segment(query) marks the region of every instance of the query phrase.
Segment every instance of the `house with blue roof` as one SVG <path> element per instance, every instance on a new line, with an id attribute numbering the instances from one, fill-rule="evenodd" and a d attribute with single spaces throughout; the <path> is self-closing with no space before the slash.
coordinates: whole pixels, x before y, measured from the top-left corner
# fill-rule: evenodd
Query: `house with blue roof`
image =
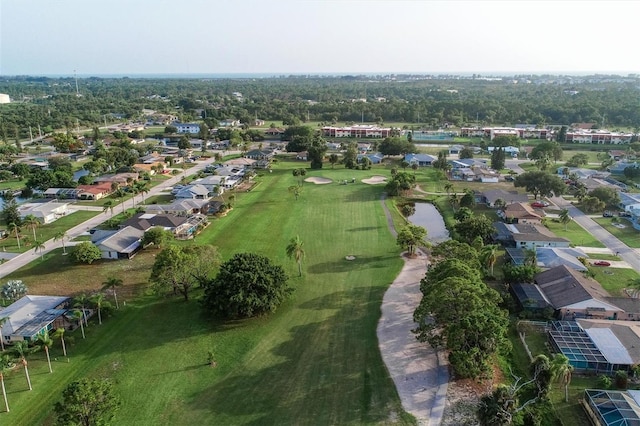
<path id="1" fill-rule="evenodd" d="M 357 162 L 359 163 L 364 158 L 368 158 L 371 162 L 373 164 L 378 164 L 382 163 L 384 156 L 384 155 L 378 152 L 379 153 L 367 154 L 358 154 L 357 157 Z"/>
<path id="2" fill-rule="evenodd" d="M 432 155 L 424 154 L 405 154 L 404 161 L 410 164 L 416 164 L 421 167 L 428 166 L 432 165 L 432 163 L 438 159 Z"/>

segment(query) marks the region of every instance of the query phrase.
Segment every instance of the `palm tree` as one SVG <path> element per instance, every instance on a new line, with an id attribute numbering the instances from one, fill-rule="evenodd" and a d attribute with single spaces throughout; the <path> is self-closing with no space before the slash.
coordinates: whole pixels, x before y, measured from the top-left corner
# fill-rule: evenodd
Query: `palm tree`
<path id="1" fill-rule="evenodd" d="M 101 311 L 104 301 L 104 294 L 102 293 L 97 293 L 91 297 L 91 301 L 95 306 L 97 310 L 99 322 L 99 326 L 100 325 L 102 324 L 101 317 Z"/>
<path id="2" fill-rule="evenodd" d="M 5 351 L 4 342 L 4 338 L 2 334 L 2 329 L 4 325 L 9 319 L 9 317 L 2 317 L 4 318 L 0 318 L 0 347 L 3 353 Z"/>
<path id="3" fill-rule="evenodd" d="M 117 298 L 116 287 L 119 287 L 123 285 L 123 280 L 115 277 L 108 277 L 106 281 L 102 283 L 103 285 L 102 290 L 112 289 L 116 306 L 116 309 L 119 309 L 118 299 Z"/>
<path id="4" fill-rule="evenodd" d="M 56 329 L 52 337 L 54 338 L 58 338 L 59 337 L 61 341 L 62 351 L 63 349 L 63 354 L 66 358 L 67 355 L 66 346 L 64 338 L 64 335 L 66 331 L 65 328 L 61 327 Z"/>
<path id="5" fill-rule="evenodd" d="M 106 213 L 109 209 L 111 213 L 111 216 L 113 216 L 113 211 L 115 204 L 116 203 L 112 200 L 107 200 L 103 205 L 103 212 Z"/>
<path id="6" fill-rule="evenodd" d="M 74 307 L 83 309 L 82 310 L 82 314 L 84 319 L 84 326 L 88 326 L 85 306 L 89 303 L 89 299 L 84 293 L 74 298 Z"/>
<path id="7" fill-rule="evenodd" d="M 79 323 L 80 323 L 81 331 L 83 339 L 85 339 L 86 338 L 84 328 L 83 316 L 84 318 L 83 312 L 82 312 L 78 310 L 73 310 L 72 313 L 72 318 L 76 320 L 80 320 Z"/>
<path id="8" fill-rule="evenodd" d="M 37 336 L 37 341 L 40 347 L 43 348 L 46 354 L 49 370 L 51 374 L 52 372 L 51 362 L 50 359 L 49 348 L 53 345 L 53 341 L 50 336 L 48 330 L 46 330 Z"/>
<path id="9" fill-rule="evenodd" d="M 26 355 L 28 355 L 33 350 L 28 346 L 28 342 L 23 340 L 24 341 L 19 341 L 15 342 L 13 346 L 13 350 L 20 359 L 20 361 L 24 367 L 25 371 L 25 374 L 29 390 L 32 390 L 32 387 L 28 370 L 28 363 L 26 359 Z"/>
<path id="10" fill-rule="evenodd" d="M 495 275 L 494 274 L 494 266 L 497 261 L 498 247 L 497 245 L 487 245 L 482 248 L 481 253 L 483 261 L 489 270 L 491 276 Z"/>
<path id="11" fill-rule="evenodd" d="M 453 190 L 453 185 L 449 182 L 448 182 L 444 184 L 444 188 L 447 193 L 448 197 L 450 194 Z"/>
<path id="12" fill-rule="evenodd" d="M 20 226 L 14 222 L 12 222 L 8 224 L 8 227 L 11 232 L 15 232 L 16 237 L 17 241 L 18 249 L 20 249 L 20 239 L 19 234 L 20 230 Z"/>
<path id="13" fill-rule="evenodd" d="M 12 366 L 13 366 L 11 360 L 8 355 L 3 355 L 0 359 L 0 385 L 2 392 L 6 408 L 6 412 L 10 412 L 9 408 L 6 390 L 4 382 L 4 374 L 10 371 Z"/>
<path id="14" fill-rule="evenodd" d="M 299 276 L 302 276 L 301 264 L 303 259 L 304 259 L 305 253 L 303 246 L 303 243 L 300 239 L 298 235 L 294 238 L 292 238 L 289 244 L 286 249 L 286 255 L 291 259 L 295 259 L 298 265 L 299 272 Z"/>
<path id="15" fill-rule="evenodd" d="M 68 236 L 66 232 L 67 231 L 61 230 L 54 235 L 54 242 L 57 241 L 61 241 L 62 243 L 63 250 L 63 254 L 66 255 L 66 251 L 65 240 Z"/>
<path id="16" fill-rule="evenodd" d="M 32 230 L 33 234 L 34 241 L 37 241 L 35 229 L 40 225 L 40 221 L 33 215 L 29 215 L 25 216 L 23 220 L 23 223 L 27 228 Z"/>
<path id="17" fill-rule="evenodd" d="M 569 213 L 568 209 L 562 209 L 558 216 L 561 223 L 565 225 L 565 231 L 567 231 L 567 226 L 569 225 L 567 224 L 571 222 L 571 217 Z"/>
<path id="18" fill-rule="evenodd" d="M 41 257 L 41 259 L 44 260 L 44 249 L 46 248 L 44 244 L 36 240 L 34 240 L 34 251 L 36 254 L 39 250 Z"/>
<path id="19" fill-rule="evenodd" d="M 234 202 L 236 198 L 237 197 L 233 194 L 231 194 L 228 198 L 229 204 L 233 207 Z"/>
<path id="20" fill-rule="evenodd" d="M 569 393 L 568 388 L 571 381 L 571 377 L 574 367 L 569 363 L 569 359 L 563 354 L 558 353 L 554 355 L 551 361 L 551 367 L 552 377 L 563 385 L 565 389 L 565 402 L 569 402 Z"/>
<path id="21" fill-rule="evenodd" d="M 534 249 L 525 249 L 525 254 L 524 265 L 534 267 L 538 266 L 537 265 L 537 252 L 536 248 L 532 248 Z"/>

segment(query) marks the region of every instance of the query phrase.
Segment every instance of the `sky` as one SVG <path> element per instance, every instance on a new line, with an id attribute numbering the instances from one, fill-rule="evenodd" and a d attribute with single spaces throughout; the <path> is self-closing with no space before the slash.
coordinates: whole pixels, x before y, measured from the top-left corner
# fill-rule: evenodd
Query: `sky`
<path id="1" fill-rule="evenodd" d="M 640 73 L 640 58 L 635 49 L 640 1 L 533 1 L 505 0 L 501 1 L 273 0 L 0 0 L 0 75 L 73 75 L 84 76 L 158 74 L 257 74 L 456 73 L 503 74 L 526 73 Z"/>

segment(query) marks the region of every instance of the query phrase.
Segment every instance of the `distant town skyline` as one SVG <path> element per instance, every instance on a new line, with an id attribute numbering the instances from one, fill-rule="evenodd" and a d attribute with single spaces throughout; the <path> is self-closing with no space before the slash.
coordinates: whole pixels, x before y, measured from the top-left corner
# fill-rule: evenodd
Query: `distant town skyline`
<path id="1" fill-rule="evenodd" d="M 575 74 L 602 73 L 640 73 L 640 59 L 629 47 L 635 36 L 635 20 L 640 10 L 640 3 L 631 1 L 411 1 L 237 0 L 233 2 L 186 0 L 178 3 L 165 0 L 112 0 L 105 2 L 78 0 L 0 0 L 0 75 L 73 75 L 75 71 L 79 76 L 199 74 L 341 74 L 434 73 L 507 75 L 534 73 Z"/>

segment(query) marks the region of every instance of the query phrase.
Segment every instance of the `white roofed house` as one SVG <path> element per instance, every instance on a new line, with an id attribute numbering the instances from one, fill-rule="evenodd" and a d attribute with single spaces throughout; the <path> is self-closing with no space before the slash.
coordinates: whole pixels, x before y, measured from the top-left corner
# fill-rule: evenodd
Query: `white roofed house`
<path id="1" fill-rule="evenodd" d="M 69 213 L 69 204 L 65 202 L 49 201 L 38 203 L 30 203 L 24 204 L 18 207 L 19 214 L 23 218 L 29 215 L 35 216 L 41 223 L 46 224 L 50 223 L 61 217 L 62 217 Z"/>
<path id="2" fill-rule="evenodd" d="M 50 330 L 62 327 L 66 328 L 71 324 L 64 316 L 67 310 L 66 307 L 70 298 L 66 297 L 50 296 L 27 295 L 21 298 L 4 309 L 0 310 L 0 318 L 8 318 L 1 331 L 3 342 L 9 344 L 15 343 L 17 341 L 32 341 L 36 340 L 38 335 Z"/>
<path id="3" fill-rule="evenodd" d="M 109 230 L 105 231 L 99 230 L 92 234 L 92 243 L 100 249 L 103 259 L 131 259 L 142 247 L 141 240 L 145 232 L 132 226 L 128 226 L 116 231 Z"/>
<path id="4" fill-rule="evenodd" d="M 211 175 L 194 181 L 194 184 L 200 185 L 205 187 L 211 194 L 216 193 L 216 188 L 220 187 L 221 191 L 224 192 L 225 185 L 226 179 L 227 181 L 227 176 L 215 175 Z"/>
<path id="5" fill-rule="evenodd" d="M 198 199 L 205 200 L 210 198 L 210 192 L 208 188 L 202 185 L 198 184 L 192 184 L 179 189 L 175 195 L 177 199 Z"/>

